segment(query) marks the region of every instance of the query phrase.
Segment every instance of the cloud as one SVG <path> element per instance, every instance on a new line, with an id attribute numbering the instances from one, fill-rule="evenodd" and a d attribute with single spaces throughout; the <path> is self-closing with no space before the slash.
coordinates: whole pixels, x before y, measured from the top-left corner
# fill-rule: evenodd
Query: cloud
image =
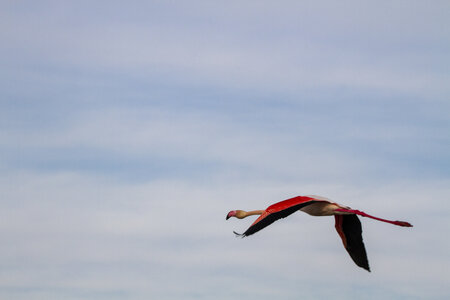
<path id="1" fill-rule="evenodd" d="M 441 63 L 448 59 L 448 42 L 442 29 L 447 27 L 446 2 L 422 6 L 419 2 L 363 4 L 359 3 L 229 2 L 225 5 L 204 3 L 135 2 L 127 6 L 111 1 L 91 3 L 77 2 L 3 3 L 1 11 L 0 132 L 0 232 L 4 240 L 0 249 L 0 297 L 23 299 L 41 297 L 47 299 L 120 299 L 277 298 L 415 298 L 440 299 L 449 296 L 448 251 L 450 246 L 438 229 L 448 227 L 449 169 L 444 162 L 448 161 L 448 76 Z M 416 226 L 408 230 L 362 218 L 365 240 L 373 273 L 365 273 L 353 264 L 334 229 L 333 218 L 315 218 L 299 213 L 276 223 L 248 239 L 235 239 L 232 230 L 243 232 L 253 220 L 225 220 L 226 213 L 233 209 L 262 209 L 274 202 L 301 194 L 318 194 L 377 216 L 408 221 Z"/>
<path id="2" fill-rule="evenodd" d="M 1 187 L 8 202 L 3 204 L 2 217 L 4 224 L 2 234 L 9 242 L 2 247 L 5 284 L 9 286 L 33 286 L 42 288 L 48 296 L 74 296 L 71 290 L 93 292 L 92 298 L 117 291 L 119 299 L 126 293 L 138 297 L 144 295 L 179 298 L 186 294 L 190 297 L 206 295 L 220 287 L 226 288 L 220 297 L 227 298 L 235 294 L 246 293 L 251 297 L 283 294 L 287 297 L 302 295 L 308 297 L 323 296 L 338 288 L 337 284 L 353 288 L 370 289 L 382 286 L 385 294 L 395 293 L 423 297 L 426 290 L 430 298 L 445 296 L 448 274 L 440 262 L 447 256 L 448 242 L 437 238 L 428 230 L 445 226 L 446 218 L 435 218 L 434 223 L 426 224 L 420 219 L 439 212 L 449 192 L 445 186 L 428 185 L 406 190 L 402 186 L 372 190 L 356 189 L 352 186 L 321 187 L 334 193 L 338 201 L 383 217 L 406 218 L 416 226 L 411 230 L 394 227 L 363 218 L 364 235 L 374 273 L 368 275 L 362 274 L 352 263 L 334 230 L 332 218 L 314 218 L 304 214 L 295 214 L 251 238 L 235 239 L 231 230 L 242 230 L 251 224 L 250 220 L 223 220 L 227 211 L 234 208 L 252 209 L 267 205 L 289 188 L 277 185 L 263 188 L 258 184 L 250 185 L 233 183 L 200 187 L 173 181 L 138 184 L 111 184 L 98 178 L 77 174 L 20 174 L 10 179 L 10 184 Z M 331 289 L 316 293 L 311 287 L 316 285 L 327 283 Z M 428 210 L 423 211 L 423 197 L 419 190 L 428 190 Z M 291 289 L 295 282 L 302 282 L 303 290 Z M 249 292 L 248 286 L 262 289 L 261 294 Z M 168 279 L 175 287 L 169 291 L 164 283 Z M 347 276 L 336 278 L 336 269 Z M 425 255 L 427 260 L 416 260 Z M 17 187 L 20 181 L 21 190 L 10 187 Z M 52 291 L 58 286 L 59 292 Z"/>
<path id="3" fill-rule="evenodd" d="M 92 15 L 83 11 L 84 6 L 65 4 L 41 13 L 47 17 L 42 18 L 23 11 L 15 12 L 17 18 L 5 17 L 13 31 L 3 30 L 3 38 L 10 42 L 9 55 L 32 61 L 39 60 L 49 66 L 83 73 L 102 72 L 117 72 L 151 82 L 163 77 L 193 85 L 205 84 L 225 88 L 259 90 L 296 95 L 304 89 L 340 88 L 380 90 L 411 95 L 431 95 L 435 98 L 440 98 L 448 92 L 447 85 L 448 77 L 445 72 L 435 71 L 448 56 L 432 46 L 439 42 L 438 34 L 444 20 L 440 9 L 426 7 L 406 10 L 401 6 L 354 7 L 355 11 L 348 11 L 346 5 L 295 5 L 288 14 L 285 9 L 268 4 L 251 8 L 227 6 L 221 10 L 192 2 L 183 14 L 181 7 L 168 5 L 145 6 L 146 16 L 132 8 L 110 7 L 103 13 Z M 426 25 L 415 20 L 417 11 L 430 18 Z M 434 54 L 426 56 L 432 60 L 423 62 L 424 52 Z M 274 22 L 266 22 L 263 18 L 269 15 Z M 422 44 L 430 44 L 430 48 L 422 49 Z M 335 36 L 341 36 L 342 40 L 338 40 Z M 25 16 L 27 21 L 21 22 Z"/>

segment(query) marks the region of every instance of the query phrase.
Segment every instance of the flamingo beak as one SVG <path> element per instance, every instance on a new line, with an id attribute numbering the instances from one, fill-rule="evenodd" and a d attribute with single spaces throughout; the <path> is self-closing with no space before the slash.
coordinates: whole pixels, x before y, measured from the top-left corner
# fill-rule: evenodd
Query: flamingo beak
<path id="1" fill-rule="evenodd" d="M 236 211 L 231 211 L 227 214 L 226 219 L 227 220 L 231 217 L 235 216 L 236 215 Z"/>

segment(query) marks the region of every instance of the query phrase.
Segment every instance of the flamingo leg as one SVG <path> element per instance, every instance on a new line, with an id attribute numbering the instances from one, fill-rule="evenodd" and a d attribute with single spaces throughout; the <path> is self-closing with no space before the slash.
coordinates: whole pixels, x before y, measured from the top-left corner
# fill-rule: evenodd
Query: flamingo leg
<path id="1" fill-rule="evenodd" d="M 363 212 L 358 210 L 346 209 L 339 208 L 334 210 L 338 212 L 343 212 L 350 213 L 358 215 L 365 217 L 371 218 L 376 220 L 388 223 L 399 226 L 408 227 L 413 227 L 410 223 L 403 221 L 393 221 L 384 219 L 369 215 Z"/>

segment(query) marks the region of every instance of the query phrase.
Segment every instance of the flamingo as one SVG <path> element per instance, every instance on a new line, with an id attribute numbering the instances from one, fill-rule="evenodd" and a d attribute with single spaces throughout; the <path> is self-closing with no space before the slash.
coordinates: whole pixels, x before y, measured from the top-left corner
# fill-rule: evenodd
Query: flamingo
<path id="1" fill-rule="evenodd" d="M 242 234 L 234 233 L 238 236 L 244 237 L 249 236 L 259 231 L 280 219 L 288 216 L 299 210 L 314 216 L 329 216 L 334 215 L 335 219 L 335 227 L 342 241 L 343 245 L 356 265 L 370 272 L 368 260 L 362 236 L 362 229 L 360 221 L 357 216 L 358 215 L 399 226 L 408 227 L 413 227 L 410 223 L 402 221 L 393 221 L 380 218 L 369 215 L 364 212 L 347 207 L 334 202 L 327 198 L 319 196 L 312 195 L 310 196 L 297 196 L 271 205 L 264 210 L 255 210 L 251 211 L 235 210 L 230 211 L 226 216 L 226 220 L 232 217 L 242 219 L 252 215 L 259 215 L 252 225 Z"/>

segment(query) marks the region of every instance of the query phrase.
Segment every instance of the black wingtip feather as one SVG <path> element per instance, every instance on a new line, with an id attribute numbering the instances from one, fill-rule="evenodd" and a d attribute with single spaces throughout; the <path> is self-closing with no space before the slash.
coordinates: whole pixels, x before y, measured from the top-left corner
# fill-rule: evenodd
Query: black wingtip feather
<path id="1" fill-rule="evenodd" d="M 246 236 L 244 232 L 244 234 L 240 234 L 234 231 L 233 232 L 237 238 L 238 237 L 244 238 Z"/>
<path id="2" fill-rule="evenodd" d="M 360 221 L 356 215 L 344 215 L 343 218 L 342 228 L 346 237 L 347 245 L 346 249 L 349 254 L 356 265 L 370 272 L 370 269 L 368 260 L 367 255 L 363 241 L 362 234 L 362 229 Z"/>

